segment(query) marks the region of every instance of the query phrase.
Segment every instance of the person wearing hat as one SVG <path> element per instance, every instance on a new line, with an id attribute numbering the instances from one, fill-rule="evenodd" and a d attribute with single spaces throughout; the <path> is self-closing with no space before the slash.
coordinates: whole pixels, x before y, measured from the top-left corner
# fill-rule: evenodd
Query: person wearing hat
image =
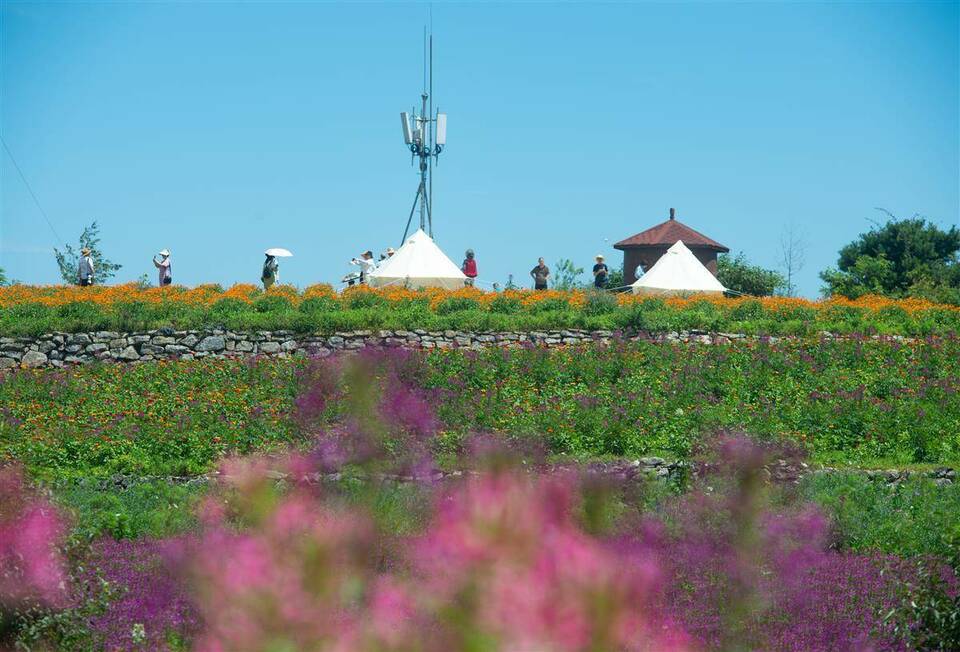
<path id="1" fill-rule="evenodd" d="M 377 266 L 390 258 L 394 255 L 395 251 L 392 247 L 388 247 L 385 252 L 381 253 L 377 262 Z"/>
<path id="2" fill-rule="evenodd" d="M 154 265 L 159 271 L 159 286 L 163 287 L 172 283 L 172 271 L 169 250 L 163 248 L 152 260 Z M 161 257 L 159 261 L 157 260 L 157 256 Z"/>
<path id="3" fill-rule="evenodd" d="M 465 286 L 473 286 L 476 278 L 478 274 L 474 251 L 471 249 L 467 249 L 465 255 L 465 259 L 462 264 L 461 270 L 467 278 L 465 282 Z"/>
<path id="4" fill-rule="evenodd" d="M 606 287 L 608 278 L 608 268 L 604 261 L 604 257 L 601 253 L 595 257 L 596 263 L 593 267 L 594 283 L 595 288 L 602 289 Z"/>
<path id="5" fill-rule="evenodd" d="M 360 283 L 362 284 L 366 283 L 368 274 L 376 268 L 376 262 L 373 258 L 373 253 L 370 249 L 361 254 L 360 258 L 354 258 L 350 261 L 352 265 L 360 265 Z"/>
<path id="6" fill-rule="evenodd" d="M 88 247 L 81 248 L 81 255 L 78 262 L 78 284 L 81 286 L 89 286 L 93 284 L 94 280 L 94 272 L 95 270 L 93 261 L 91 257 L 91 251 Z"/>
<path id="7" fill-rule="evenodd" d="M 269 254 L 265 254 L 265 259 L 262 270 L 261 280 L 265 290 L 269 290 L 279 279 L 279 266 L 275 256 Z"/>

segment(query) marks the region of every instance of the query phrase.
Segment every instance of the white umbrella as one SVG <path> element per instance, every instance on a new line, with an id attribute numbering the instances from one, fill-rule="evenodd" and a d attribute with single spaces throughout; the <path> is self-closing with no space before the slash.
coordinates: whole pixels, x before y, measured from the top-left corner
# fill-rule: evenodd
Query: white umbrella
<path id="1" fill-rule="evenodd" d="M 293 255 L 289 250 L 282 248 L 271 248 L 265 251 L 266 255 L 277 257 L 292 257 Z"/>

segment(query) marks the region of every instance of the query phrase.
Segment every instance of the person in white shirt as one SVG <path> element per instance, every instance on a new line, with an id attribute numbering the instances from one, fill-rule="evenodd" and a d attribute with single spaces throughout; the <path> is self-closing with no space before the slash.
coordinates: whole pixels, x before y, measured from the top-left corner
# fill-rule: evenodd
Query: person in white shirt
<path id="1" fill-rule="evenodd" d="M 169 250 L 163 249 L 158 254 L 160 257 L 160 261 L 156 260 L 156 255 L 153 259 L 153 263 L 159 271 L 159 284 L 161 287 L 172 283 L 172 271 Z"/>
<path id="2" fill-rule="evenodd" d="M 90 255 L 92 250 L 85 247 L 81 249 L 81 256 L 78 265 L 78 284 L 81 286 L 91 286 L 94 282 L 94 276 L 95 270 L 93 261 Z"/>
<path id="3" fill-rule="evenodd" d="M 360 258 L 355 258 L 351 260 L 351 264 L 360 266 L 360 284 L 366 283 L 368 274 L 376 268 L 376 262 L 373 257 L 373 254 L 371 250 L 367 250 L 362 254 Z"/>

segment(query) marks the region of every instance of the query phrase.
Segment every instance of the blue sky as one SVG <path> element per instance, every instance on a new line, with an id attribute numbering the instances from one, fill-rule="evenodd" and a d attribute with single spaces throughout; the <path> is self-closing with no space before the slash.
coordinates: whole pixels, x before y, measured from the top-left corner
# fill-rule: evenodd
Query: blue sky
<path id="1" fill-rule="evenodd" d="M 458 264 L 467 246 L 476 250 L 481 279 L 503 282 L 511 272 L 523 281 L 540 254 L 551 264 L 563 256 L 588 267 L 598 251 L 619 262 L 612 243 L 662 221 L 673 206 L 682 221 L 765 266 L 776 267 L 781 234 L 792 223 L 808 242 L 800 292 L 816 297 L 819 271 L 835 263 L 838 249 L 882 217 L 876 206 L 902 216 L 921 214 L 946 227 L 960 220 L 959 4 L 955 3 L 853 4 L 441 4 L 433 5 L 436 104 L 449 115 L 448 144 L 434 178 L 434 222 L 437 241 Z M 0 130 L 59 236 L 48 227 L 5 152 L 0 152 L 0 264 L 10 276 L 32 284 L 58 281 L 51 248 L 98 219 L 106 253 L 123 266 L 118 281 L 155 273 L 149 257 L 163 247 L 172 249 L 176 283 L 257 281 L 264 247 L 284 246 L 296 254 L 281 265 L 282 280 L 299 285 L 339 280 L 358 251 L 398 246 L 418 179 L 401 139 L 398 113 L 417 102 L 422 80 L 422 31 L 429 5 L 300 3 L 3 3 L 0 9 Z"/>

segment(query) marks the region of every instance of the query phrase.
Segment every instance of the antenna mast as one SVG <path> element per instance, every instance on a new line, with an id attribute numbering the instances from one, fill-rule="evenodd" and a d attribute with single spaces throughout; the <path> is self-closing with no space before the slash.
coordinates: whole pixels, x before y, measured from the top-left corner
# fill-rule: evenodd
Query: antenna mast
<path id="1" fill-rule="evenodd" d="M 445 145 L 446 127 L 446 114 L 433 112 L 432 89 L 432 29 L 428 40 L 426 26 L 424 30 L 424 83 L 421 95 L 421 113 L 417 115 L 415 109 L 410 113 L 402 112 L 401 117 L 404 141 L 411 151 L 412 159 L 419 159 L 420 181 L 410 213 L 401 245 L 405 242 L 413 216 L 419 205 L 420 227 L 433 237 L 432 222 L 432 170 L 434 159 L 438 159 Z"/>

